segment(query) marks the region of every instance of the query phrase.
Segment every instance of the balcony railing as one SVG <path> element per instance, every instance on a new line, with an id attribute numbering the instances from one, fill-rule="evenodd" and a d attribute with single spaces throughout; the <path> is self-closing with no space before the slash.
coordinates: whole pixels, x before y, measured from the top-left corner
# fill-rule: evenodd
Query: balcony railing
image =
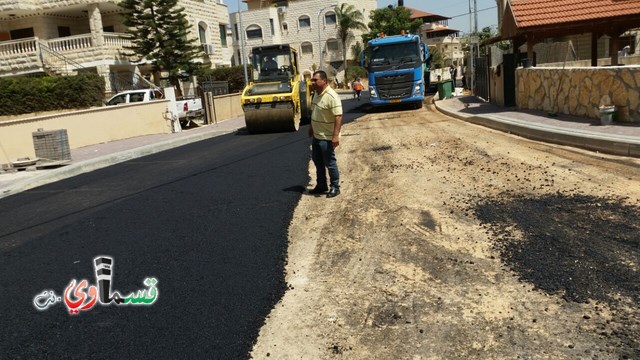
<path id="1" fill-rule="evenodd" d="M 62 38 L 52 39 L 45 41 L 48 45 L 51 50 L 57 52 L 62 52 L 74 50 L 90 48 L 93 47 L 90 34 L 85 34 L 83 35 L 71 36 Z"/>
<path id="2" fill-rule="evenodd" d="M 112 48 L 118 48 L 120 49 L 131 45 L 131 40 L 126 38 L 126 34 L 110 33 L 104 33 L 104 44 L 109 47 Z"/>
<path id="3" fill-rule="evenodd" d="M 31 38 L 33 39 L 22 40 L 18 40 L 6 41 L 0 42 L 0 56 L 9 56 L 18 54 L 33 53 L 38 51 L 38 45 L 37 38 Z"/>
<path id="4" fill-rule="evenodd" d="M 57 69 L 70 67 L 77 69 L 82 68 L 81 63 L 96 60 L 103 60 L 106 53 L 108 57 L 121 58 L 120 50 L 132 43 L 129 39 L 123 38 L 126 34 L 110 33 L 104 33 L 102 46 L 94 46 L 91 34 L 87 34 L 44 40 L 36 37 L 32 38 L 0 42 L 0 63 L 11 64 L 18 64 L 20 73 L 41 72 L 47 69 L 66 74 L 67 70 L 57 71 Z M 6 66 L 0 66 L 0 76 L 8 70 Z"/>

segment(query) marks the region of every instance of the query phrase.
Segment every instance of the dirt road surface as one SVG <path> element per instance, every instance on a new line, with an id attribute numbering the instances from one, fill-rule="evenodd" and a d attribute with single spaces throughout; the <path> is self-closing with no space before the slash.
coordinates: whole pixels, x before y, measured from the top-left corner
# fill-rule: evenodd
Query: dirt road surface
<path id="1" fill-rule="evenodd" d="M 290 227 L 287 275 L 289 290 L 269 316 L 251 355 L 256 359 L 640 359 L 640 161 L 536 142 L 455 120 L 426 107 L 419 110 L 373 113 L 345 126 L 337 154 L 343 181 L 342 194 L 335 198 L 303 196 Z"/>

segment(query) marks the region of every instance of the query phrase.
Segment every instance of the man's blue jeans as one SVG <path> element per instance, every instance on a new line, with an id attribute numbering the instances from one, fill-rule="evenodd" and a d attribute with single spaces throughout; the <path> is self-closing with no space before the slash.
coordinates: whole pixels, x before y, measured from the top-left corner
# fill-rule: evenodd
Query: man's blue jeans
<path id="1" fill-rule="evenodd" d="M 320 188 L 327 188 L 326 169 L 329 173 L 331 188 L 339 189 L 340 186 L 339 181 L 339 172 L 332 142 L 331 140 L 320 140 L 313 137 L 312 146 L 312 159 L 316 167 L 317 182 L 316 186 Z"/>

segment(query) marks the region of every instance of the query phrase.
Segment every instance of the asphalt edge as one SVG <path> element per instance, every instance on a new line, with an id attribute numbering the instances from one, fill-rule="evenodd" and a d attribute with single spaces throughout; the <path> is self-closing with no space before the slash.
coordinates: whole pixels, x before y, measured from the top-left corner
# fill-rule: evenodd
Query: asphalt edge
<path id="1" fill-rule="evenodd" d="M 640 158 L 640 139 L 617 135 L 611 135 L 603 136 L 602 134 L 575 130 L 569 131 L 565 129 L 551 126 L 528 123 L 495 115 L 487 115 L 483 116 L 462 114 L 441 104 L 437 101 L 433 102 L 438 111 L 455 118 L 472 123 L 490 128 L 524 137 L 533 140 L 576 147 L 592 151 L 600 152 L 615 155 Z"/>
<path id="2" fill-rule="evenodd" d="M 19 181 L 0 191 L 0 199 L 15 194 L 37 187 L 96 170 L 116 164 L 174 148 L 207 139 L 236 132 L 237 128 L 230 130 L 218 130 L 191 135 L 174 139 L 170 139 L 156 143 L 142 146 L 102 156 L 68 165 L 55 169 L 46 170 L 43 174 Z"/>

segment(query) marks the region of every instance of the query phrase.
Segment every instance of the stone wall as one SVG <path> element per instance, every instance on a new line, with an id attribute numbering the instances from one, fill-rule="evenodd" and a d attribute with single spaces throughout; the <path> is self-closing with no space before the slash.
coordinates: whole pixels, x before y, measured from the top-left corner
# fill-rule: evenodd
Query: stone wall
<path id="1" fill-rule="evenodd" d="M 640 122 L 640 67 L 636 66 L 598 67 L 561 69 L 563 68 L 520 68 L 516 70 L 516 101 L 518 109 L 527 109 L 554 112 L 590 118 L 599 118 L 599 106 L 608 103 L 616 106 L 618 122 Z"/>
<path id="2" fill-rule="evenodd" d="M 166 111 L 169 101 L 163 100 L 143 103 L 123 104 L 116 106 L 108 106 L 84 110 L 56 113 L 13 120 L 0 121 L 0 141 L 3 147 L 3 152 L 0 158 L 0 163 L 12 162 L 21 157 L 35 158 L 35 151 L 31 134 L 39 129 L 49 130 L 66 129 L 68 134 L 70 148 L 73 149 L 89 145 L 144 135 L 171 132 L 170 124 L 163 115 Z"/>
<path id="3" fill-rule="evenodd" d="M 32 114 L 21 116 L 11 116 L 0 118 L 0 143 L 3 151 L 0 152 L 0 164 L 12 162 L 21 157 L 36 157 L 31 134 L 39 128 L 46 130 L 66 129 L 69 137 L 69 145 L 71 149 L 105 142 L 152 134 L 169 133 L 173 130 L 166 114 L 171 105 L 169 100 L 164 99 L 148 102 L 143 102 L 100 107 L 82 110 L 63 112 L 52 112 L 45 115 L 38 115 Z M 211 122 L 219 122 L 243 115 L 239 93 L 213 97 L 215 118 Z"/>

